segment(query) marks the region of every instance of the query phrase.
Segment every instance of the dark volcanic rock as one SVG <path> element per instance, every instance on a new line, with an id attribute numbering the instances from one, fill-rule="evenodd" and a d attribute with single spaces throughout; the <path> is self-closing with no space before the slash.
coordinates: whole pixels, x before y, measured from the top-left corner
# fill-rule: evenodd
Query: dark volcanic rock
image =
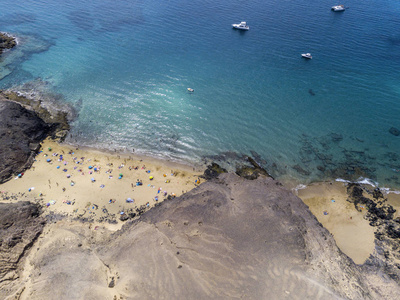
<path id="1" fill-rule="evenodd" d="M 239 176 L 249 180 L 253 180 L 258 178 L 261 175 L 269 177 L 273 178 L 271 177 L 265 169 L 260 166 L 254 159 L 248 156 L 249 157 L 246 157 L 251 166 L 241 166 L 237 168 L 235 173 Z"/>
<path id="2" fill-rule="evenodd" d="M 208 180 L 218 177 L 220 174 L 225 173 L 228 171 L 217 164 L 215 163 L 210 164 L 204 172 L 204 173 L 202 177 Z"/>
<path id="3" fill-rule="evenodd" d="M 400 224 L 393 217 L 396 211 L 392 206 L 385 203 L 388 199 L 384 199 L 383 195 L 378 188 L 371 192 L 359 184 L 349 184 L 347 189 L 349 197 L 348 201 L 353 203 L 357 209 L 360 204 L 365 206 L 367 210 L 366 219 L 370 221 L 370 225 L 376 228 L 375 234 L 376 255 L 369 258 L 367 264 L 378 266 L 391 278 L 400 284 L 400 266 L 397 261 L 400 261 Z M 363 195 L 370 195 L 372 199 Z"/>
<path id="4" fill-rule="evenodd" d="M 24 171 L 31 166 L 34 157 L 38 148 L 38 144 L 52 131 L 53 127 L 48 125 L 33 112 L 28 110 L 16 103 L 0 99 L 0 183 L 4 182 L 14 175 Z"/>
<path id="5" fill-rule="evenodd" d="M 389 129 L 389 133 L 390 133 L 395 136 L 399 136 L 400 134 L 400 130 L 394 127 L 392 127 Z"/>
<path id="6" fill-rule="evenodd" d="M 0 55 L 2 54 L 3 50 L 8 49 L 10 49 L 16 46 L 16 43 L 15 38 L 12 37 L 7 35 L 8 34 L 0 33 Z"/>
<path id="7" fill-rule="evenodd" d="M 29 202 L 17 202 L 19 203 L 10 204 L 0 203 L 0 298 L 5 299 L 1 296 L 10 295 L 12 291 L 15 291 L 16 286 L 12 285 L 14 280 L 18 279 L 18 273 L 19 263 L 24 254 L 30 247 L 42 231 L 44 224 L 44 220 L 39 217 L 39 207 L 36 205 Z"/>
<path id="8" fill-rule="evenodd" d="M 132 221 L 127 221 L 121 230 L 106 238 L 106 232 L 93 231 L 86 227 L 69 225 L 55 231 L 52 238 L 47 236 L 38 242 L 40 249 L 32 261 L 37 268 L 30 278 L 30 288 L 25 299 L 110 299 L 121 296 L 126 299 L 391 299 L 400 293 L 399 285 L 387 276 L 383 267 L 372 260 L 365 266 L 358 266 L 338 249 L 331 234 L 323 228 L 301 200 L 290 192 L 279 186 L 270 178 L 261 176 L 255 180 L 246 180 L 234 174 L 221 174 L 215 179 L 207 181 L 183 196 L 164 202 Z M 67 238 L 70 244 L 68 248 L 60 246 Z M 398 231 L 394 226 L 390 234 L 397 237 Z M 96 234 L 104 240 L 94 244 Z"/>

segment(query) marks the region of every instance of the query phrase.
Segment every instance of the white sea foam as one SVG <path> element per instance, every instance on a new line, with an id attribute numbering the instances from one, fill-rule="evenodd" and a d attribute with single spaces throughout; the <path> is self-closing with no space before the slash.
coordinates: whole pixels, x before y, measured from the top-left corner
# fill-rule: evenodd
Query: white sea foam
<path id="1" fill-rule="evenodd" d="M 378 183 L 368 178 L 366 178 L 360 177 L 359 179 L 355 181 L 351 181 L 340 178 L 338 178 L 334 181 L 348 183 L 356 183 L 360 184 L 369 185 L 373 187 L 377 187 L 378 185 Z"/>
<path id="2" fill-rule="evenodd" d="M 298 194 L 298 192 L 299 190 L 307 188 L 307 185 L 301 184 L 298 185 L 294 188 L 292 189 L 297 196 Z"/>
<path id="3" fill-rule="evenodd" d="M 387 188 L 381 187 L 383 188 L 379 188 L 382 193 L 387 195 L 388 194 L 400 194 L 400 191 L 394 190 L 389 189 L 391 188 Z"/>
<path id="4" fill-rule="evenodd" d="M 338 182 L 349 183 L 353 183 L 351 181 L 339 178 L 338 178 L 334 181 Z"/>
<path id="5" fill-rule="evenodd" d="M 378 189 L 384 194 L 400 194 L 400 191 L 396 190 L 392 190 L 389 188 L 384 187 L 379 187 L 379 184 L 379 183 L 367 178 L 360 177 L 357 181 L 351 181 L 339 178 L 338 177 L 335 181 L 339 182 L 348 183 L 356 183 L 365 185 L 369 185 L 375 188 L 378 187 L 380 188 Z"/>

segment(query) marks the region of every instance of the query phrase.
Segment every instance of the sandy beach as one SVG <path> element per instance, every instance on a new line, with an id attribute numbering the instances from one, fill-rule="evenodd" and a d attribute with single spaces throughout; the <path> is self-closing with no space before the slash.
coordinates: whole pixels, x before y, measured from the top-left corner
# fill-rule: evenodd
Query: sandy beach
<path id="1" fill-rule="evenodd" d="M 38 203 L 42 206 L 45 214 L 64 215 L 74 218 L 91 220 L 93 228 L 100 226 L 112 230 L 121 228 L 124 219 L 132 218 L 139 208 L 148 209 L 170 197 L 179 196 L 196 187 L 205 180 L 198 178 L 203 172 L 187 165 L 146 157 L 139 157 L 132 154 L 111 153 L 63 144 L 47 139 L 43 143 L 34 163 L 30 169 L 0 186 L 0 194 L 3 202 L 14 202 L 26 200 Z M 302 189 L 292 191 L 301 198 L 318 220 L 334 237 L 338 247 L 358 264 L 363 264 L 374 250 L 374 229 L 365 218 L 366 210 L 363 206 L 358 207 L 359 211 L 348 200 L 347 183 L 331 181 L 311 184 Z M 397 210 L 395 217 L 399 217 L 400 194 L 387 194 L 387 202 Z"/>
<path id="2" fill-rule="evenodd" d="M 47 139 L 42 144 L 41 150 L 33 165 L 30 169 L 0 186 L 1 197 L 3 202 L 11 202 L 25 200 L 40 203 L 46 214 L 53 213 L 89 219 L 96 223 L 101 222 L 109 228 L 114 230 L 120 228 L 122 223 L 120 219 L 123 214 L 132 216 L 136 209 L 142 207 L 150 208 L 169 197 L 176 197 L 196 187 L 200 182 L 199 175 L 203 174 L 190 166 L 151 158 L 140 157 L 130 154 L 108 153 L 90 149 L 85 149 L 63 144 Z"/>
<path id="3" fill-rule="evenodd" d="M 338 247 L 358 264 L 362 264 L 373 253 L 375 246 L 374 242 L 375 236 L 374 237 L 375 228 L 369 225 L 369 221 L 364 218 L 366 214 L 366 208 L 362 205 L 358 205 L 359 211 L 354 207 L 354 204 L 347 201 L 348 197 L 347 190 L 347 183 L 341 182 L 331 181 L 329 182 L 322 182 L 310 184 L 303 189 L 299 189 L 296 193 L 310 209 L 312 213 L 316 216 L 318 220 L 334 237 Z M 400 200 L 400 195 L 396 194 L 389 194 L 384 196 L 388 198 L 387 203 L 391 205 L 396 209 L 395 218 L 399 216 Z M 373 190 L 373 187 L 368 187 Z"/>

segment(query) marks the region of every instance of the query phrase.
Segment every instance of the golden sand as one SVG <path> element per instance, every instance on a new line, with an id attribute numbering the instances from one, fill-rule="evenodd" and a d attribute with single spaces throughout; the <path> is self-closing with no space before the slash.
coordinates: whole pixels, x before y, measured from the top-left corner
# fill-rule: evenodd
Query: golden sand
<path id="1" fill-rule="evenodd" d="M 87 218 L 97 221 L 105 218 L 118 220 L 121 215 L 144 205 L 149 208 L 169 197 L 178 196 L 196 187 L 199 183 L 199 176 L 202 172 L 194 171 L 193 167 L 152 158 L 143 158 L 127 154 L 110 154 L 91 149 L 82 149 L 67 145 L 63 145 L 51 140 L 45 140 L 42 144 L 41 152 L 37 156 L 33 166 L 22 175 L 5 183 L 0 186 L 1 195 L 4 201 L 13 201 L 10 196 L 18 196 L 18 200 L 28 200 L 40 203 L 47 213 L 52 212 Z M 121 226 L 121 221 L 116 225 L 110 225 L 106 227 L 117 229 Z M 136 182 L 143 182 L 139 187 Z"/>
<path id="2" fill-rule="evenodd" d="M 338 247 L 356 263 L 361 264 L 373 253 L 375 245 L 374 242 L 374 227 L 370 226 L 368 220 L 364 219 L 366 212 L 365 206 L 359 206 L 361 212 L 354 207 L 354 204 L 347 201 L 348 196 L 347 194 L 346 183 L 333 181 L 331 182 L 322 182 L 310 184 L 306 188 L 298 190 L 298 195 L 310 209 L 324 227 L 327 228 L 334 237 Z M 389 194 L 387 203 L 392 205 L 397 210 L 400 206 L 400 195 Z"/>

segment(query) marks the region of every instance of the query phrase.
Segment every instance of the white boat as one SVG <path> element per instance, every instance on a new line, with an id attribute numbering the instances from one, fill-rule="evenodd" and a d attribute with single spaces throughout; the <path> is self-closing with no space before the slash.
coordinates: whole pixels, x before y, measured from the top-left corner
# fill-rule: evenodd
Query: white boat
<path id="1" fill-rule="evenodd" d="M 245 30 L 249 30 L 249 26 L 246 24 L 247 23 L 243 21 L 239 24 L 232 24 L 232 25 L 234 29 Z"/>
<path id="2" fill-rule="evenodd" d="M 193 93 L 194 91 L 195 90 L 191 88 L 187 88 L 187 90 L 188 92 Z"/>
<path id="3" fill-rule="evenodd" d="M 301 55 L 303 58 L 312 59 L 312 57 L 310 53 L 303 53 L 305 54 L 301 54 Z"/>
<path id="4" fill-rule="evenodd" d="M 337 12 L 341 11 L 345 11 L 345 9 L 344 5 L 336 5 L 338 6 L 334 6 L 330 9 Z"/>

